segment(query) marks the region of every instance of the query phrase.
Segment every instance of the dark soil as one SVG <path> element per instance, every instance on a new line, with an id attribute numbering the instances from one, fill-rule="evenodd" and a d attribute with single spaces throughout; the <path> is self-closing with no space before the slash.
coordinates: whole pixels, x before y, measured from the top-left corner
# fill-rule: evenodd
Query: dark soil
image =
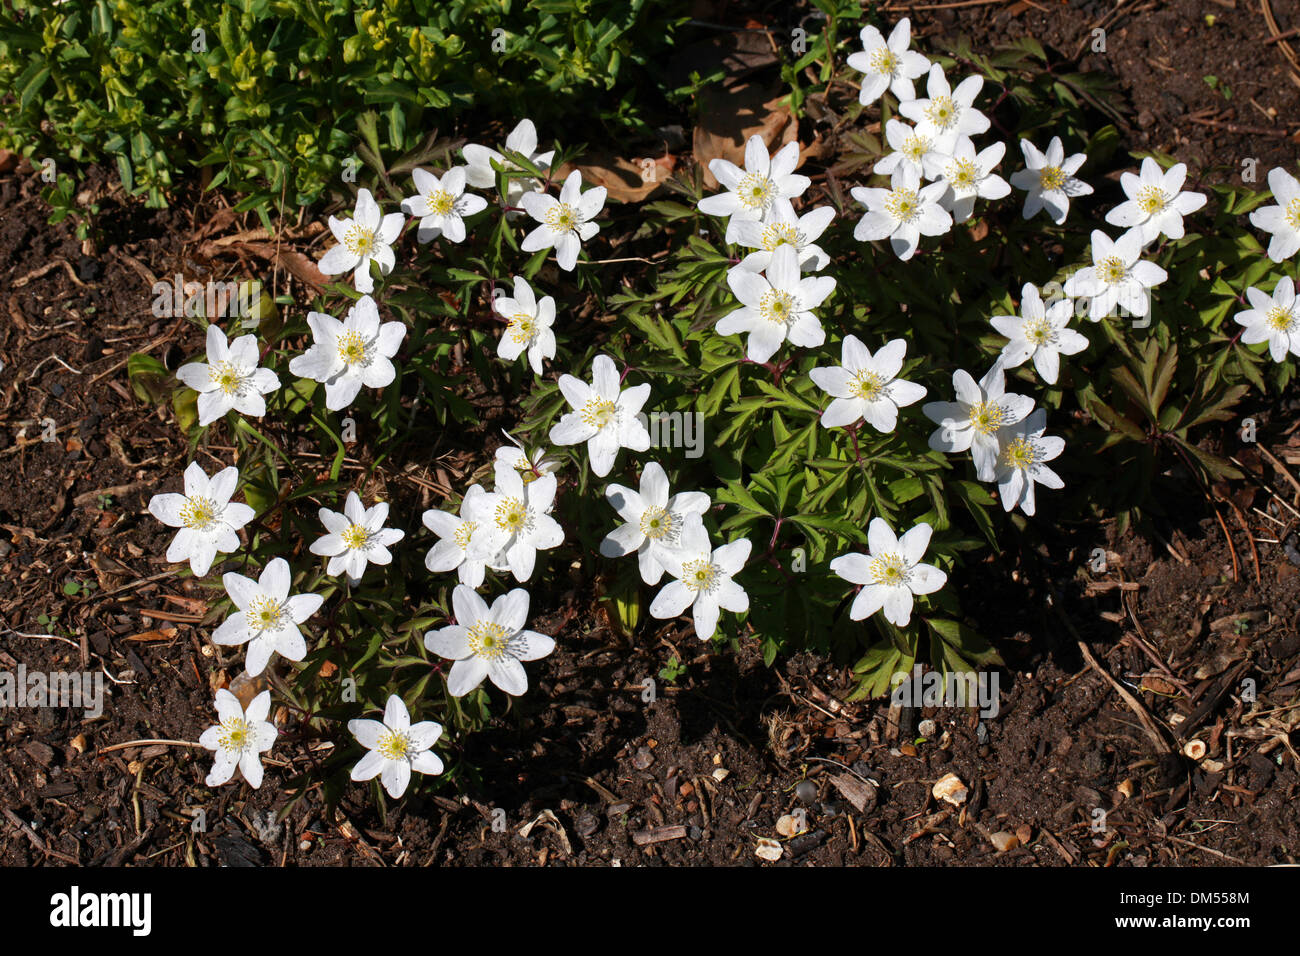
<path id="1" fill-rule="evenodd" d="M 303 794 L 282 824 L 267 821 L 292 796 L 276 785 L 313 768 L 319 741 L 288 731 L 275 747 L 264 788 L 206 788 L 207 754 L 172 744 L 113 745 L 138 740 L 194 741 L 209 721 L 212 690 L 231 677 L 188 617 L 203 595 L 175 578 L 161 556 L 169 536 L 144 510 L 157 475 L 178 472 L 188 454 L 167 412 L 133 397 L 123 363 L 130 352 L 147 351 L 173 367 L 202 344 L 194 326 L 150 314 L 152 278 L 229 267 L 197 257 L 198 240 L 221 218 L 221 200 L 187 193 L 159 212 L 124 203 L 109 178 L 92 169 L 82 186 L 100 207 L 98 242 L 78 242 L 69 224 L 47 227 L 37 177 L 23 170 L 0 173 L 0 529 L 0 669 L 103 670 L 116 682 L 103 718 L 47 708 L 0 712 L 0 863 L 221 865 L 672 864 L 758 865 L 758 838 L 780 839 L 786 864 L 1189 865 L 1297 863 L 1300 827 L 1296 692 L 1300 687 L 1300 554 L 1250 537 L 1286 540 L 1291 515 L 1255 486 L 1231 489 L 1243 522 L 1222 527 L 1194 490 L 1151 539 L 1094 524 L 1048 531 L 1047 543 L 1012 540 L 966 576 L 965 609 L 1003 655 L 1001 713 L 983 720 L 973 711 L 844 702 L 853 685 L 848 669 L 808 654 L 765 667 L 752 648 L 709 654 L 676 623 L 647 629 L 630 645 L 572 591 L 538 607 L 537 628 L 564 636 L 555 654 L 530 668 L 537 689 L 486 730 L 456 744 L 478 777 L 434 794 L 422 789 L 380 813 L 366 787 L 350 787 L 330 814 L 319 785 Z M 1004 4 L 912 15 L 921 33 L 967 32 L 978 45 L 1030 33 L 1063 58 L 1117 74 L 1134 116 L 1131 145 L 1168 151 L 1214 178 L 1239 177 L 1242 156 L 1292 168 L 1299 91 L 1254 5 L 1183 2 L 1130 4 L 1107 22 L 1107 55 L 1086 53 L 1086 42 L 1110 4 Z M 457 472 L 495 439 L 461 438 L 425 465 Z M 1261 410 L 1261 432 L 1289 462 L 1281 426 L 1291 409 Z M 952 772 L 970 792 L 960 808 L 934 798 L 932 785 Z M 1246 463 L 1295 503 L 1287 478 L 1256 456 Z M 776 829 L 785 814 L 808 828 L 788 841 Z M 406 491 L 405 514 L 430 505 L 429 492 Z M 687 664 L 675 683 L 659 673 L 675 655 Z M 1102 671 L 1152 718 L 1150 730 Z M 1191 737 L 1207 746 L 1199 761 L 1181 754 Z M 1233 92 L 1229 101 L 1202 80 L 1209 74 Z M 1300 23 L 1276 2 L 1281 30 Z M 40 440 L 46 418 L 54 421 L 56 441 Z M 1097 547 L 1108 551 L 1104 571 L 1090 562 Z M 191 829 L 200 808 L 207 828 Z"/>

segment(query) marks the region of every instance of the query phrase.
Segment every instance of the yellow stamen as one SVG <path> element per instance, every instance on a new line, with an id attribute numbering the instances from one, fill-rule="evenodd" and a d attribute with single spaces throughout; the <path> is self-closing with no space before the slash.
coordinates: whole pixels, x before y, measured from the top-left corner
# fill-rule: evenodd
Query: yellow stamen
<path id="1" fill-rule="evenodd" d="M 1044 191 L 1058 191 L 1062 189 L 1068 177 L 1062 168 L 1058 166 L 1045 166 L 1039 171 L 1040 181 L 1040 188 Z"/>
<path id="2" fill-rule="evenodd" d="M 471 653 L 476 656 L 490 660 L 498 660 L 507 654 L 509 647 L 509 638 L 504 627 L 492 621 L 478 621 L 468 629 L 467 639 Z"/>

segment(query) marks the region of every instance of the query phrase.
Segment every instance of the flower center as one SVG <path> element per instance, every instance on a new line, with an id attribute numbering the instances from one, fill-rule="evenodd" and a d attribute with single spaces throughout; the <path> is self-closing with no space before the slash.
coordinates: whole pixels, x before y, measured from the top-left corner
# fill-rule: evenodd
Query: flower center
<path id="1" fill-rule="evenodd" d="M 350 365 L 361 365 L 366 363 L 367 355 L 366 343 L 360 333 L 354 330 L 347 330 L 338 337 L 337 344 L 338 355 L 343 362 Z"/>
<path id="2" fill-rule="evenodd" d="M 795 297 L 792 293 L 782 290 L 769 289 L 760 299 L 760 311 L 763 316 L 770 321 L 780 323 L 788 323 L 796 310 L 796 302 Z"/>
<path id="3" fill-rule="evenodd" d="M 617 417 L 617 407 L 615 403 L 606 399 L 590 399 L 584 406 L 580 414 L 581 418 L 585 424 L 601 429 L 611 424 Z"/>
<path id="4" fill-rule="evenodd" d="M 949 180 L 956 187 L 963 189 L 975 189 L 979 179 L 979 171 L 975 161 L 967 159 L 955 159 L 949 169 Z"/>
<path id="5" fill-rule="evenodd" d="M 874 556 L 870 571 L 872 582 L 877 585 L 894 586 L 904 586 L 910 578 L 910 574 L 903 560 L 902 556 L 896 553 L 887 553 Z"/>
<path id="6" fill-rule="evenodd" d="M 218 738 L 218 744 L 224 750 L 236 753 L 241 753 L 250 748 L 253 743 L 253 729 L 250 723 L 242 717 L 233 717 L 221 723 Z"/>
<path id="7" fill-rule="evenodd" d="M 374 251 L 376 234 L 374 230 L 363 227 L 354 220 L 349 226 L 345 234 L 344 243 L 347 249 L 352 253 L 359 256 L 368 256 Z"/>
<path id="8" fill-rule="evenodd" d="M 1068 176 L 1060 166 L 1045 166 L 1039 171 L 1040 181 L 1040 189 L 1044 191 L 1060 191 Z"/>
<path id="9" fill-rule="evenodd" d="M 217 508 L 213 499 L 203 496 L 198 496 L 193 498 L 189 498 L 180 510 L 180 517 L 185 527 L 200 531 L 207 531 L 217 520 Z"/>
<path id="10" fill-rule="evenodd" d="M 1285 218 L 1293 229 L 1300 229 L 1300 197 L 1293 199 L 1287 204 Z"/>
<path id="11" fill-rule="evenodd" d="M 932 99 L 926 110 L 926 115 L 935 126 L 946 129 L 954 123 L 957 117 L 957 106 L 950 96 L 941 96 Z"/>
<path id="12" fill-rule="evenodd" d="M 971 406 L 969 420 L 971 427 L 982 434 L 989 435 L 1005 424 L 1006 414 L 1005 409 L 998 403 L 981 401 Z"/>
<path id="13" fill-rule="evenodd" d="M 1033 443 L 1023 436 L 1018 436 L 1006 443 L 1002 450 L 1002 461 L 1008 466 L 1014 469 L 1024 471 L 1029 470 L 1038 460 L 1038 450 Z"/>
<path id="14" fill-rule="evenodd" d="M 1128 270 L 1122 259 L 1117 256 L 1110 256 L 1103 259 L 1098 266 L 1098 272 L 1105 283 L 1113 285 L 1121 281 L 1126 277 Z"/>
<path id="15" fill-rule="evenodd" d="M 914 133 L 906 139 L 901 151 L 910 159 L 915 162 L 919 162 L 930 149 L 931 143 L 929 138 L 919 133 Z"/>
<path id="16" fill-rule="evenodd" d="M 285 623 L 286 614 L 283 607 L 267 597 L 260 596 L 253 599 L 244 613 L 247 621 L 256 629 L 262 631 L 278 631 L 282 629 Z"/>
<path id="17" fill-rule="evenodd" d="M 509 641 L 506 629 L 499 624 L 491 621 L 478 621 L 468 629 L 467 639 L 472 655 L 491 660 L 497 660 L 506 655 L 509 647 Z"/>
<path id="18" fill-rule="evenodd" d="M 375 750 L 385 758 L 391 760 L 409 759 L 412 743 L 410 736 L 406 733 L 390 730 L 386 730 L 378 739 Z"/>
<path id="19" fill-rule="evenodd" d="M 870 54 L 869 64 L 874 72 L 891 76 L 895 74 L 900 65 L 899 57 L 887 47 L 879 47 Z"/>
<path id="20" fill-rule="evenodd" d="M 531 525 L 530 511 L 520 499 L 514 498 L 506 498 L 497 505 L 495 521 L 498 527 L 513 534 L 517 534 L 521 531 L 525 530 Z"/>
<path id="21" fill-rule="evenodd" d="M 218 389 L 227 395 L 234 395 L 242 391 L 248 376 L 242 374 L 240 370 L 227 361 L 221 361 L 214 367 L 212 378 Z"/>
<path id="22" fill-rule="evenodd" d="M 546 224 L 553 230 L 557 232 L 566 232 L 574 230 L 578 222 L 578 214 L 574 207 L 565 203 L 557 203 L 546 211 L 544 219 Z"/>
<path id="23" fill-rule="evenodd" d="M 1168 198 L 1163 190 L 1156 186 L 1149 185 L 1140 188 L 1137 198 L 1138 207 L 1149 216 L 1157 214 L 1164 209 L 1168 202 Z"/>
<path id="24" fill-rule="evenodd" d="M 1295 314 L 1290 310 L 1275 305 L 1266 313 L 1265 322 L 1270 329 L 1281 332 L 1289 332 L 1296 320 Z"/>
<path id="25" fill-rule="evenodd" d="M 748 173 L 741 181 L 737 189 L 737 195 L 742 204 L 752 209 L 766 209 L 772 202 L 774 190 L 774 185 L 768 177 L 753 173 Z"/>
<path id="26" fill-rule="evenodd" d="M 682 581 L 687 587 L 697 592 L 710 593 L 717 587 L 718 581 L 722 574 L 721 570 L 717 565 L 706 559 L 698 559 L 687 562 L 683 565 L 683 574 Z"/>
<path id="27" fill-rule="evenodd" d="M 868 370 L 863 370 L 856 373 L 849 387 L 852 392 L 857 398 L 870 402 L 878 401 L 885 392 L 887 381 L 883 376 Z"/>
<path id="28" fill-rule="evenodd" d="M 1047 345 L 1055 339 L 1055 330 L 1045 317 L 1026 321 L 1024 328 L 1024 334 L 1026 341 L 1038 346 Z"/>
<path id="29" fill-rule="evenodd" d="M 453 537 L 457 544 L 463 551 L 468 549 L 470 541 L 474 532 L 478 528 L 478 523 L 473 521 L 463 521 L 455 531 Z"/>
<path id="30" fill-rule="evenodd" d="M 677 529 L 673 514 L 664 508 L 656 506 L 649 506 L 643 513 L 639 522 L 640 531 L 649 538 L 656 541 L 670 540 L 677 540 Z"/>
<path id="31" fill-rule="evenodd" d="M 793 224 L 782 222 L 772 222 L 765 227 L 762 234 L 762 247 L 765 251 L 772 252 L 782 244 L 789 244 L 797 249 L 804 243 L 804 237 Z"/>
<path id="32" fill-rule="evenodd" d="M 510 322 L 507 332 L 515 342 L 520 343 L 530 342 L 534 338 L 535 328 L 535 317 L 525 313 L 521 312 L 510 316 Z"/>
<path id="33" fill-rule="evenodd" d="M 349 550 L 364 550 L 368 548 L 371 536 L 370 530 L 359 524 L 352 524 L 340 534 L 340 538 Z"/>
<path id="34" fill-rule="evenodd" d="M 444 189 L 436 189 L 425 199 L 429 208 L 436 215 L 445 216 L 450 215 L 455 209 L 455 197 Z"/>
<path id="35" fill-rule="evenodd" d="M 919 198 L 917 192 L 903 187 L 892 191 L 885 205 L 889 214 L 901 223 L 910 221 L 918 215 L 919 209 Z"/>

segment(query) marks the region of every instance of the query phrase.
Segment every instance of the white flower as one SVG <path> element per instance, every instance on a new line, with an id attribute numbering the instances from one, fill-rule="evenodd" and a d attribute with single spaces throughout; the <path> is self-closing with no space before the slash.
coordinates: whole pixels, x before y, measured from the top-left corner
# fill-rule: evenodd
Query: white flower
<path id="1" fill-rule="evenodd" d="M 698 205 L 699 211 L 707 215 L 729 217 L 725 238 L 728 243 L 738 241 L 740 223 L 746 221 L 763 222 L 773 209 L 777 209 L 789 218 L 795 217 L 791 200 L 801 195 L 812 182 L 807 176 L 793 173 L 799 158 L 798 142 L 790 142 L 770 156 L 760 134 L 755 134 L 746 142 L 744 170 L 724 158 L 710 160 L 709 169 L 725 191 L 701 199 Z"/>
<path id="2" fill-rule="evenodd" d="M 1300 304 L 1297 300 L 1294 282 L 1289 276 L 1283 276 L 1277 283 L 1271 296 L 1254 287 L 1247 288 L 1246 295 L 1252 307 L 1234 315 L 1234 322 L 1243 326 L 1242 341 L 1248 345 L 1267 341 L 1270 355 L 1275 362 L 1285 362 L 1288 352 L 1300 357 Z"/>
<path id="3" fill-rule="evenodd" d="M 1021 316 L 996 315 L 991 318 L 991 323 L 998 332 L 1010 340 L 1002 349 L 998 361 L 1003 369 L 1016 368 L 1031 358 L 1040 377 L 1048 384 L 1055 384 L 1058 378 L 1061 354 L 1073 355 L 1084 350 L 1088 344 L 1088 339 L 1079 332 L 1066 328 L 1074 311 L 1073 303 L 1067 297 L 1054 302 L 1050 309 L 1046 307 L 1037 288 L 1030 282 L 1022 287 Z"/>
<path id="4" fill-rule="evenodd" d="M 558 459 L 547 456 L 544 449 L 534 449 L 530 456 L 519 441 L 503 429 L 502 433 L 509 439 L 512 444 L 499 446 L 495 453 L 495 461 L 504 463 L 519 471 L 525 484 L 545 474 L 552 474 L 562 465 Z"/>
<path id="5" fill-rule="evenodd" d="M 607 557 L 620 557 L 637 552 L 640 574 L 645 584 L 656 585 L 664 572 L 664 557 L 681 546 L 684 531 L 692 525 L 701 523 L 703 514 L 710 505 L 709 495 L 701 492 L 685 492 L 669 497 L 669 483 L 664 469 L 656 462 L 648 462 L 642 471 L 639 492 L 618 484 L 610 484 L 605 491 L 606 497 L 624 522 L 600 542 L 600 553 Z"/>
<path id="6" fill-rule="evenodd" d="M 941 177 L 946 163 L 958 143 L 957 134 L 941 134 L 931 129 L 914 127 L 897 119 L 890 119 L 886 125 L 886 139 L 892 151 L 876 162 L 873 173 L 891 176 L 896 170 L 905 169 L 914 173 L 917 179 L 937 179 Z"/>
<path id="7" fill-rule="evenodd" d="M 521 472 L 499 460 L 495 467 L 495 488 L 492 493 L 478 496 L 464 513 L 467 519 L 482 527 L 472 533 L 467 559 L 486 561 L 495 570 L 509 570 L 519 582 L 527 581 L 534 571 L 537 550 L 550 550 L 564 541 L 564 530 L 550 514 L 557 488 L 557 478 L 548 474 L 526 482 Z"/>
<path id="8" fill-rule="evenodd" d="M 901 103 L 915 98 L 913 81 L 926 73 L 930 66 L 930 61 L 920 53 L 908 49 L 910 42 L 910 20 L 904 17 L 895 25 L 887 41 L 875 26 L 866 26 L 859 35 L 864 49 L 849 56 L 846 65 L 865 74 L 860 91 L 860 103 L 866 105 L 876 101 L 888 88 Z"/>
<path id="9" fill-rule="evenodd" d="M 152 496 L 148 506 L 149 513 L 168 526 L 180 529 L 168 547 L 166 557 L 169 562 L 189 561 L 193 575 L 200 578 L 206 575 L 218 553 L 230 553 L 239 549 L 240 541 L 236 532 L 256 516 L 250 505 L 230 501 L 237 486 L 239 474 L 236 466 L 227 467 L 209 478 L 197 462 L 192 462 L 184 472 L 184 493 L 165 493 Z"/>
<path id="10" fill-rule="evenodd" d="M 292 374 L 325 384 L 327 409 L 335 411 L 348 408 L 362 387 L 383 388 L 394 381 L 396 371 L 390 359 L 395 355 L 406 333 L 405 325 L 399 321 L 382 323 L 374 299 L 365 294 L 350 308 L 343 321 L 320 312 L 309 312 L 307 318 L 315 342 L 304 354 L 291 360 L 289 369 Z"/>
<path id="11" fill-rule="evenodd" d="M 920 563 L 928 546 L 932 532 L 931 526 L 923 522 L 917 524 L 899 539 L 883 518 L 875 517 L 868 526 L 868 554 L 851 553 L 840 556 L 830 562 L 830 569 L 844 580 L 862 586 L 850 609 L 851 620 L 863 620 L 883 608 L 886 620 L 899 627 L 905 627 L 910 621 L 915 595 L 930 594 L 942 588 L 947 579 L 946 573 L 932 565 Z"/>
<path id="12" fill-rule="evenodd" d="M 793 246 L 784 243 L 774 251 L 766 273 L 761 274 L 733 268 L 727 275 L 727 283 L 742 306 L 718 320 L 716 330 L 720 335 L 747 334 L 746 355 L 749 360 L 761 364 L 768 362 L 787 338 L 795 346 L 816 347 L 825 341 L 825 332 L 812 310 L 820 306 L 836 287 L 836 280 L 829 276 L 800 276 L 798 255 Z"/>
<path id="13" fill-rule="evenodd" d="M 235 646 L 248 643 L 245 668 L 252 677 L 261 674 L 274 652 L 292 661 L 301 661 L 307 654 L 307 644 L 298 626 L 317 612 L 323 602 L 323 596 L 310 593 L 289 596 L 292 578 L 288 561 L 277 556 L 267 564 L 257 581 L 233 572 L 223 574 L 223 584 L 237 610 L 210 637 L 216 645 Z"/>
<path id="14" fill-rule="evenodd" d="M 501 690 L 514 697 L 527 692 L 528 680 L 522 662 L 537 660 L 550 654 L 556 645 L 552 637 L 524 629 L 528 614 L 530 598 L 526 589 L 517 588 L 497 598 L 490 608 L 474 590 L 459 584 L 453 591 L 452 602 L 457 623 L 424 634 L 424 643 L 428 650 L 454 662 L 448 675 L 448 691 L 454 698 L 463 696 L 478 686 L 486 676 Z"/>
<path id="15" fill-rule="evenodd" d="M 462 153 L 468 165 L 466 171 L 469 185 L 481 189 L 494 187 L 497 174 L 492 165 L 493 161 L 508 171 L 519 171 L 519 167 L 495 150 L 476 144 L 468 144 L 462 148 Z M 549 172 L 555 151 L 541 152 L 537 150 L 537 136 L 535 127 L 530 119 L 522 119 L 506 139 L 505 149 L 522 155 L 541 170 Z M 534 177 L 520 177 L 507 180 L 506 205 L 518 207 L 523 196 L 527 193 L 541 191 L 543 185 Z M 513 211 L 507 215 L 517 215 Z"/>
<path id="16" fill-rule="evenodd" d="M 178 368 L 177 377 L 181 382 L 198 392 L 197 405 L 200 426 L 206 426 L 233 409 L 244 415 L 259 418 L 266 414 L 266 405 L 262 396 L 278 389 L 280 384 L 277 376 L 272 370 L 259 367 L 259 354 L 256 336 L 251 334 L 239 337 L 229 344 L 226 335 L 214 324 L 210 324 L 206 334 L 206 363 L 189 363 Z"/>
<path id="17" fill-rule="evenodd" d="M 940 65 L 934 63 L 930 68 L 927 84 L 928 98 L 919 98 L 899 104 L 898 112 L 919 125 L 940 135 L 955 135 L 965 137 L 981 134 L 989 129 L 991 123 L 985 115 L 972 106 L 983 85 L 983 78 L 977 75 L 970 76 L 961 81 L 955 90 L 951 88 Z"/>
<path id="18" fill-rule="evenodd" d="M 488 533 L 487 525 L 473 517 L 481 512 L 481 499 L 488 494 L 480 485 L 474 484 L 468 489 L 461 503 L 459 517 L 448 512 L 428 510 L 423 513 L 422 520 L 424 525 L 441 539 L 426 555 L 425 565 L 428 570 L 435 573 L 442 573 L 457 569 L 460 583 L 476 588 L 484 581 L 486 563 L 480 549 L 475 547 Z"/>
<path id="19" fill-rule="evenodd" d="M 1002 367 L 996 363 L 977 384 L 966 370 L 959 369 L 952 375 L 957 402 L 931 402 L 922 407 L 924 414 L 940 426 L 929 437 L 929 447 L 937 451 L 956 453 L 970 449 L 979 481 L 992 481 L 1000 448 L 998 436 L 1001 429 L 1020 422 L 1033 410 L 1033 397 L 1005 392 L 1005 379 Z"/>
<path id="20" fill-rule="evenodd" d="M 1053 137 L 1045 154 L 1041 152 L 1027 139 L 1021 139 L 1020 143 L 1027 168 L 1013 173 L 1010 180 L 1012 187 L 1027 191 L 1022 214 L 1024 219 L 1029 219 L 1044 208 L 1057 225 L 1064 223 L 1068 213 L 1070 199 L 1092 194 L 1094 188 L 1073 176 L 1086 160 L 1086 153 L 1077 153 L 1066 159 L 1060 137 Z"/>
<path id="21" fill-rule="evenodd" d="M 355 491 L 350 491 L 345 500 L 343 514 L 323 507 L 319 510 L 319 518 L 327 533 L 315 540 L 310 547 L 311 553 L 330 557 L 326 572 L 333 576 L 345 571 L 350 585 L 358 584 L 368 564 L 387 565 L 393 560 L 387 546 L 397 543 L 405 536 L 403 530 L 384 527 L 390 509 L 386 502 L 379 502 L 366 510 Z"/>
<path id="22" fill-rule="evenodd" d="M 486 208 L 487 202 L 483 197 L 464 193 L 467 175 L 466 167 L 453 167 L 441 178 L 421 168 L 414 169 L 411 174 L 418 194 L 402 200 L 401 207 L 404 213 L 420 219 L 417 231 L 418 243 L 426 243 L 442 235 L 455 244 L 461 242 L 467 237 L 464 218 L 475 214 Z"/>
<path id="23" fill-rule="evenodd" d="M 703 523 L 689 525 L 684 529 L 681 547 L 665 554 L 661 560 L 665 568 L 675 580 L 666 585 L 652 601 L 650 615 L 660 619 L 677 617 L 689 607 L 693 607 L 693 620 L 697 636 L 702 640 L 708 640 L 716 632 L 720 609 L 744 614 L 749 608 L 749 599 L 745 590 L 732 579 L 744 566 L 750 555 L 751 545 L 749 539 L 740 539 L 713 550 Z"/>
<path id="24" fill-rule="evenodd" d="M 556 341 L 552 328 L 555 316 L 555 300 L 549 295 L 537 300 L 532 289 L 522 276 L 514 276 L 513 297 L 499 296 L 493 301 L 493 309 L 509 322 L 499 341 L 498 352 L 503 360 L 515 361 L 526 349 L 529 363 L 535 373 L 543 374 L 543 358 L 555 359 Z"/>
<path id="25" fill-rule="evenodd" d="M 369 267 L 372 260 L 379 263 L 382 275 L 389 274 L 395 264 L 395 255 L 391 247 L 400 235 L 406 216 L 400 212 L 383 215 L 368 189 L 360 188 L 352 219 L 342 220 L 329 216 L 329 228 L 339 243 L 326 251 L 318 265 L 321 272 L 327 275 L 338 275 L 354 269 L 354 286 L 357 291 L 368 294 L 373 291 L 374 284 Z"/>
<path id="26" fill-rule="evenodd" d="M 1005 143 L 995 143 L 976 154 L 974 145 L 967 137 L 958 142 L 951 156 L 946 158 L 942 170 L 942 177 L 948 189 L 939 202 L 953 214 L 954 222 L 961 223 L 971 218 L 977 198 L 993 200 L 1002 199 L 1011 192 L 1008 182 L 992 172 L 1000 164 L 1005 152 Z"/>
<path id="27" fill-rule="evenodd" d="M 1164 172 L 1153 158 L 1147 157 L 1142 162 L 1139 176 L 1126 171 L 1121 174 L 1121 185 L 1128 199 L 1111 210 L 1104 219 L 1110 224 L 1136 231 L 1144 247 L 1163 235 L 1175 240 L 1184 237 L 1183 217 L 1203 208 L 1208 199 L 1203 193 L 1181 192 L 1187 170 L 1186 164 L 1179 163 Z"/>
<path id="28" fill-rule="evenodd" d="M 444 768 L 442 761 L 431 749 L 442 733 L 443 727 L 435 721 L 424 721 L 412 724 L 405 703 L 396 695 L 390 695 L 386 703 L 383 721 L 371 719 L 351 719 L 347 725 L 348 730 L 368 752 L 353 768 L 350 776 L 353 781 L 368 781 L 379 775 L 384 788 L 392 799 L 400 798 L 408 788 L 412 771 L 434 775 L 442 773 Z"/>
<path id="29" fill-rule="evenodd" d="M 1141 259 L 1142 243 L 1138 235 L 1132 232 L 1125 233 L 1114 242 L 1101 230 L 1094 230 L 1091 235 L 1092 265 L 1078 270 L 1069 277 L 1062 288 L 1066 296 L 1081 298 L 1090 297 L 1089 318 L 1094 322 L 1112 314 L 1117 306 L 1139 318 L 1148 314 L 1148 290 L 1168 278 L 1165 270 L 1151 262 Z"/>
<path id="30" fill-rule="evenodd" d="M 896 426 L 899 408 L 912 404 L 924 397 L 927 391 L 924 386 L 897 378 L 902 366 L 906 351 L 906 341 L 901 338 L 889 341 L 873 355 L 858 338 L 847 334 L 842 343 L 842 366 L 815 367 L 809 373 L 814 383 L 834 399 L 821 415 L 821 424 L 826 428 L 849 425 L 863 418 L 880 432 L 892 432 Z"/>
<path id="31" fill-rule="evenodd" d="M 554 246 L 559 267 L 568 272 L 575 267 L 581 243 L 593 237 L 599 230 L 599 226 L 591 221 L 603 208 L 606 197 L 606 187 L 600 186 L 581 192 L 581 172 L 575 168 L 566 179 L 558 199 L 542 192 L 526 193 L 521 200 L 522 208 L 540 224 L 524 238 L 520 248 L 526 252 L 533 252 Z"/>
<path id="32" fill-rule="evenodd" d="M 999 438 L 1001 447 L 995 475 L 1004 509 L 1009 512 L 1019 505 L 1024 513 L 1031 516 L 1035 513 L 1035 482 L 1054 489 L 1062 488 L 1065 484 L 1054 471 L 1044 463 L 1058 457 L 1065 447 L 1065 441 L 1059 437 L 1043 435 L 1046 425 L 1046 411 L 1039 408 L 1018 424 L 1006 427 Z"/>
<path id="33" fill-rule="evenodd" d="M 1266 253 L 1273 262 L 1282 262 L 1291 258 L 1300 248 L 1300 182 L 1281 168 L 1273 168 L 1268 175 L 1268 184 L 1277 204 L 1252 211 L 1249 218 L 1252 226 L 1273 234 Z"/>
<path id="34" fill-rule="evenodd" d="M 237 766 L 247 782 L 254 788 L 260 787 L 263 779 L 263 769 L 259 755 L 271 749 L 278 734 L 276 727 L 265 719 L 269 712 L 271 698 L 269 690 L 263 691 L 254 698 L 245 711 L 233 693 L 223 688 L 216 691 L 215 702 L 219 723 L 206 729 L 198 741 L 206 749 L 215 752 L 214 764 L 205 781 L 208 787 L 220 786 L 230 781 Z"/>
<path id="35" fill-rule="evenodd" d="M 820 207 L 797 217 L 783 206 L 774 205 L 764 221 L 745 220 L 736 222 L 737 242 L 744 247 L 757 250 L 748 254 L 739 264 L 738 268 L 753 272 L 762 272 L 769 267 L 774 251 L 782 245 L 789 245 L 796 249 L 799 266 L 802 271 L 819 271 L 830 263 L 830 258 L 815 242 L 830 224 L 835 215 L 833 207 Z"/>
<path id="36" fill-rule="evenodd" d="M 939 206 L 939 201 L 947 190 L 947 183 L 939 182 L 920 187 L 920 177 L 912 170 L 904 166 L 893 173 L 890 188 L 854 187 L 851 191 L 852 197 L 868 208 L 855 228 L 853 237 L 859 241 L 873 241 L 889 238 L 894 252 L 903 261 L 910 259 L 915 252 L 921 235 L 936 236 L 946 233 L 952 226 L 952 216 Z"/>
<path id="37" fill-rule="evenodd" d="M 592 470 L 595 475 L 603 477 L 612 469 L 619 447 L 641 452 L 649 448 L 650 440 L 648 432 L 638 416 L 650 394 L 650 385 L 646 383 L 622 390 L 619 374 L 611 358 L 603 354 L 594 359 L 592 367 L 593 380 L 590 385 L 566 373 L 559 380 L 559 387 L 573 411 L 566 413 L 549 433 L 549 442 L 558 445 L 572 445 L 586 441 Z"/>

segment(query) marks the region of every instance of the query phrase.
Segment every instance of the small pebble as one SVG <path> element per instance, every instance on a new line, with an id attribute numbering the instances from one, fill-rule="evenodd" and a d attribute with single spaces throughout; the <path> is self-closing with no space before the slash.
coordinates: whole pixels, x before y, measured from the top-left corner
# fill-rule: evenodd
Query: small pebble
<path id="1" fill-rule="evenodd" d="M 1002 831 L 990 835 L 989 839 L 999 853 L 1006 852 L 1020 845 L 1018 838 L 1014 834 Z"/>
<path id="2" fill-rule="evenodd" d="M 782 837 L 791 838 L 807 831 L 806 818 L 790 814 L 786 814 L 777 819 L 776 830 Z"/>
<path id="3" fill-rule="evenodd" d="M 818 793 L 818 788 L 811 780 L 802 780 L 796 788 L 796 797 L 801 803 L 810 804 L 816 800 Z"/>
<path id="4" fill-rule="evenodd" d="M 934 737 L 937 731 L 937 723 L 932 719 L 927 718 L 919 722 L 917 729 L 919 735 L 926 738 L 930 738 Z"/>
<path id="5" fill-rule="evenodd" d="M 966 801 L 968 789 L 959 777 L 954 773 L 948 773 L 935 783 L 932 789 L 932 794 L 935 799 L 947 802 L 954 806 L 959 806 Z"/>

